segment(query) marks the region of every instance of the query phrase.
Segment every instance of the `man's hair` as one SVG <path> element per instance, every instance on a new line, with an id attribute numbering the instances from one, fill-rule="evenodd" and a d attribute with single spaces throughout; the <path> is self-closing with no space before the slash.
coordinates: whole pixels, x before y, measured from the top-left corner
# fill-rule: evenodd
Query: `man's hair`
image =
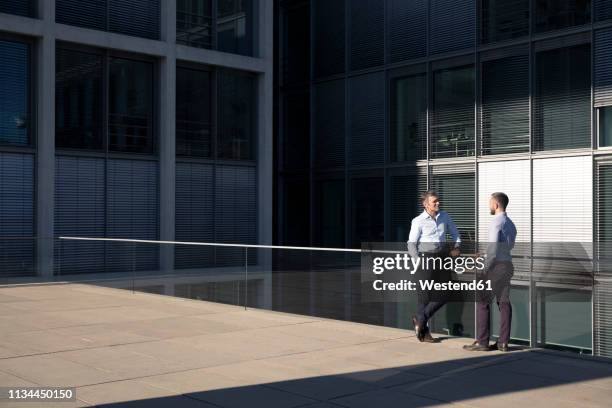
<path id="1" fill-rule="evenodd" d="M 434 197 L 439 198 L 439 196 L 436 191 L 432 190 L 427 190 L 421 194 L 421 202 L 423 202 L 429 198 L 430 197 Z"/>
<path id="2" fill-rule="evenodd" d="M 501 192 L 496 192 L 492 194 L 491 193 L 491 197 L 495 199 L 503 210 L 507 210 L 506 209 L 509 203 L 509 199 L 507 195 L 505 193 Z"/>

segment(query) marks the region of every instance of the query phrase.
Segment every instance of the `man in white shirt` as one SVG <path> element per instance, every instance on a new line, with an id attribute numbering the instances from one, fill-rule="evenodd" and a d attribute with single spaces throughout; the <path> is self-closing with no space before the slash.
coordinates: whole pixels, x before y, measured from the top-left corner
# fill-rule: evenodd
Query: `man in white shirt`
<path id="1" fill-rule="evenodd" d="M 424 256 L 430 258 L 439 257 L 443 258 L 450 255 L 454 257 L 459 256 L 459 248 L 461 241 L 460 235 L 451 217 L 445 212 L 440 210 L 440 199 L 436 192 L 429 190 L 422 194 L 423 213 L 412 220 L 408 243 L 408 250 L 413 258 Z M 437 341 L 429 333 L 428 321 L 446 302 L 442 294 L 433 294 L 423 291 L 419 291 L 417 313 L 412 319 L 417 337 L 419 341 L 432 343 Z M 417 271 L 419 280 L 449 280 L 445 277 L 450 277 L 449 271 L 425 267 Z M 450 236 L 451 241 L 447 243 L 447 235 Z"/>

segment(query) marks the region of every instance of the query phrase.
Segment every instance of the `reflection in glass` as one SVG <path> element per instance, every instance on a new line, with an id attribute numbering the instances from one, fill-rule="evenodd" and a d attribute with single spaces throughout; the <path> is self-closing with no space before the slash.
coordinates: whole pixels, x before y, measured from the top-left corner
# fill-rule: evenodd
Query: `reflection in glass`
<path id="1" fill-rule="evenodd" d="M 212 34 L 211 30 L 212 20 L 212 0 L 178 0 L 176 14 L 176 43 L 203 48 L 212 48 Z"/>
<path id="2" fill-rule="evenodd" d="M 434 72 L 434 109 L 432 129 L 431 158 L 458 157 L 474 155 L 474 70 L 472 65 L 458 68 L 443 69 Z"/>
<path id="3" fill-rule="evenodd" d="M 253 27 L 253 5 L 251 0 L 218 0 L 217 7 L 217 49 L 221 51 L 235 53 L 245 55 L 252 55 Z"/>
<path id="4" fill-rule="evenodd" d="M 211 72 L 184 68 L 177 68 L 176 113 L 176 155 L 211 158 Z"/>
<path id="5" fill-rule="evenodd" d="M 586 24 L 591 21 L 591 0 L 536 0 L 536 31 L 541 32 L 560 29 L 570 27 Z"/>
<path id="6" fill-rule="evenodd" d="M 491 43 L 516 38 L 529 34 L 529 0 L 483 0 L 482 7 L 482 43 Z"/>
<path id="7" fill-rule="evenodd" d="M 69 50 L 61 49 L 57 51 L 56 66 L 56 144 L 57 148 L 78 148 L 99 150 L 103 149 L 103 121 L 102 96 L 103 92 L 102 73 L 103 56 Z"/>
<path id="8" fill-rule="evenodd" d="M 425 138 L 427 111 L 426 100 L 426 82 L 424 74 L 420 74 L 395 80 L 392 85 L 393 98 L 392 119 L 391 155 L 390 160 L 393 162 L 412 161 L 426 157 L 426 151 Z"/>
<path id="9" fill-rule="evenodd" d="M 30 65 L 29 46 L 23 43 L 4 41 L 0 41 L 0 144 L 21 145 L 30 145 L 29 105 L 30 101 Z"/>
<path id="10" fill-rule="evenodd" d="M 152 96 L 152 87 L 153 67 L 151 63 L 115 58 L 111 58 L 109 66 L 109 120 L 108 124 L 109 140 L 109 150 L 116 151 L 146 153 L 153 153 L 153 135 L 152 112 L 153 105 Z"/>

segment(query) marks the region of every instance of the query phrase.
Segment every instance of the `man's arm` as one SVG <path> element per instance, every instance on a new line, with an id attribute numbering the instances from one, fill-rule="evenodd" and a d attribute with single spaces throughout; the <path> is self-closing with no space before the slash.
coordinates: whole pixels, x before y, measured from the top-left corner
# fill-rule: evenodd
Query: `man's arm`
<path id="1" fill-rule="evenodd" d="M 497 254 L 498 250 L 498 245 L 499 234 L 501 230 L 502 224 L 498 222 L 493 221 L 489 226 L 488 231 L 488 240 L 486 264 L 486 271 L 494 264 Z"/>
<path id="2" fill-rule="evenodd" d="M 447 223 L 448 227 L 448 231 L 454 243 L 454 248 L 451 252 L 452 257 L 453 256 L 458 256 L 459 254 L 459 248 L 461 243 L 461 239 L 460 234 L 454 222 L 450 216 L 449 214 Z"/>
<path id="3" fill-rule="evenodd" d="M 416 218 L 412 220 L 409 236 L 408 243 L 408 250 L 412 258 L 418 258 L 418 250 L 417 246 L 421 236 L 421 228 L 420 224 Z"/>

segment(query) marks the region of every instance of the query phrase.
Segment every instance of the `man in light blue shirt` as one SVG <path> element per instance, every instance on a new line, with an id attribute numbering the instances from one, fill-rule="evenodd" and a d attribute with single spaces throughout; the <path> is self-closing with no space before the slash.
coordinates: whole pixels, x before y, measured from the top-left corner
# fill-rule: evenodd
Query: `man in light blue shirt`
<path id="1" fill-rule="evenodd" d="M 440 210 L 440 199 L 436 192 L 429 190 L 422 195 L 423 212 L 412 220 L 408 243 L 408 249 L 413 259 L 422 255 L 429 258 L 452 256 L 459 256 L 459 247 L 461 242 L 460 235 L 451 217 L 445 212 Z M 427 324 L 429 320 L 446 302 L 441 294 L 433 295 L 424 291 L 419 291 L 417 313 L 412 319 L 417 337 L 421 342 L 437 342 L 430 334 Z M 418 272 L 418 280 L 437 280 L 444 281 L 450 278 L 449 271 L 432 267 L 422 267 Z M 449 243 L 447 240 L 447 236 L 451 238 Z"/>
<path id="2" fill-rule="evenodd" d="M 487 351 L 493 349 L 501 351 L 508 351 L 508 344 L 510 336 L 512 312 L 509 296 L 510 285 L 514 270 L 512 262 L 511 252 L 515 243 L 517 232 L 515 225 L 505 212 L 510 200 L 507 195 L 501 192 L 496 192 L 491 195 L 489 202 L 490 212 L 494 217 L 489 226 L 486 265 L 486 279 L 491 281 L 492 292 L 484 291 L 477 293 L 476 311 L 477 325 L 477 339 L 473 344 L 464 346 L 464 349 L 472 351 Z M 494 296 L 497 298 L 497 302 L 500 313 L 500 333 L 497 343 L 489 348 L 490 322 L 490 304 Z"/>

